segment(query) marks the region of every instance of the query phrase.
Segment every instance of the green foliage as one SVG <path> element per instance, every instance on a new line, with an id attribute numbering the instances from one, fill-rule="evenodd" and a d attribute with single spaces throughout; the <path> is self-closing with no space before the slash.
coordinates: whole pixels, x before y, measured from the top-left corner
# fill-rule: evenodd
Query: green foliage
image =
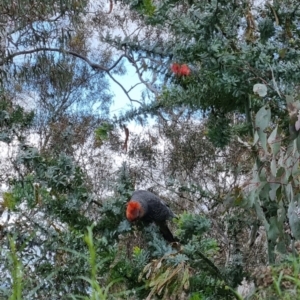
<path id="1" fill-rule="evenodd" d="M 218 147 L 223 148 L 227 145 L 229 144 L 231 136 L 230 120 L 225 116 L 223 115 L 219 116 L 215 116 L 211 114 L 208 120 L 207 125 L 207 131 L 208 129 L 207 135 L 209 139 L 215 147 Z"/>
<path id="2" fill-rule="evenodd" d="M 285 256 L 282 262 L 278 264 L 271 266 L 265 267 L 261 267 L 256 270 L 253 275 L 255 281 L 258 288 L 255 293 L 249 299 L 253 300 L 268 299 L 272 299 L 289 300 L 297 298 L 299 291 L 300 286 L 299 283 L 300 273 L 299 275 L 300 265 L 299 256 L 292 256 L 288 255 L 290 256 Z"/>
<path id="3" fill-rule="evenodd" d="M 246 197 L 247 201 L 247 205 L 255 207 L 257 215 L 260 220 L 265 227 L 268 237 L 268 251 L 270 263 L 275 261 L 275 248 L 282 253 L 287 253 L 287 248 L 291 241 L 291 236 L 285 232 L 284 225 L 287 221 L 292 231 L 292 236 L 297 239 L 300 237 L 299 232 L 299 219 L 297 216 L 296 206 L 299 200 L 298 184 L 299 176 L 299 144 L 298 137 L 292 140 L 288 139 L 288 144 L 284 147 L 284 137 L 280 133 L 277 126 L 270 128 L 271 111 L 269 107 L 262 107 L 256 115 L 256 127 L 254 143 L 261 150 L 261 156 L 257 156 L 257 160 L 254 167 L 249 194 Z"/>
<path id="4" fill-rule="evenodd" d="M 274 23 L 273 20 L 267 17 L 267 18 L 262 19 L 258 24 L 258 29 L 260 33 L 260 38 L 262 42 L 264 42 L 266 41 L 274 35 L 275 31 Z"/>
<path id="5" fill-rule="evenodd" d="M 123 162 L 118 172 L 118 179 L 117 181 L 116 192 L 122 196 L 123 197 L 123 201 L 125 200 L 128 201 L 134 189 L 134 184 L 131 176 L 130 175 L 130 169 L 127 163 L 125 162 Z"/>
<path id="6" fill-rule="evenodd" d="M 85 234 L 84 239 L 88 247 L 89 253 L 89 258 L 88 258 L 91 271 L 90 277 L 88 278 L 84 277 L 82 278 L 90 284 L 90 286 L 89 297 L 74 297 L 75 299 L 98 300 L 104 300 L 108 299 L 108 295 L 109 289 L 113 282 L 107 285 L 108 286 L 104 289 L 101 288 L 97 279 L 98 268 L 102 267 L 102 262 L 98 263 L 97 260 L 97 255 L 95 246 L 93 240 L 92 229 L 93 228 L 89 227 L 87 229 L 87 233 Z M 75 254 L 79 255 L 79 252 Z"/>
<path id="7" fill-rule="evenodd" d="M 145 283 L 149 290 L 148 299 L 155 295 L 164 295 L 165 298 L 171 295 L 184 293 L 195 296 L 195 292 L 201 290 L 202 297 L 214 297 L 214 299 L 226 299 L 231 297 L 231 292 L 225 289 L 225 284 L 226 280 L 210 258 L 214 256 L 218 250 L 218 246 L 215 240 L 204 237 L 210 227 L 210 223 L 205 217 L 201 216 L 184 213 L 177 222 L 179 228 L 177 232 L 181 242 L 180 249 L 175 246 L 168 245 L 157 232 L 156 226 L 147 226 L 144 230 L 146 234 L 144 236 L 147 240 L 147 251 L 151 259 L 141 273 L 140 277 Z M 141 250 L 134 250 L 139 252 Z"/>
<path id="8" fill-rule="evenodd" d="M 178 81 L 176 77 L 165 74 L 169 82 L 162 87 L 162 92 L 159 97 L 161 107 L 179 107 L 184 105 L 207 112 L 213 112 L 209 119 L 208 126 L 209 139 L 218 147 L 224 147 L 230 143 L 232 125 L 226 114 L 233 112 L 246 115 L 243 123 L 249 128 L 254 124 L 250 111 L 256 113 L 264 104 L 261 99 L 252 98 L 254 84 L 264 84 L 268 89 L 268 101 L 274 112 L 273 119 L 279 116 L 283 119 L 285 103 L 280 95 L 290 93 L 297 84 L 300 74 L 296 69 L 296 59 L 299 48 L 297 44 L 288 42 L 291 38 L 298 41 L 297 20 L 296 15 L 290 12 L 297 11 L 298 7 L 294 2 L 285 1 L 280 4 L 271 5 L 267 4 L 259 9 L 250 5 L 246 0 L 237 5 L 233 1 L 225 3 L 221 2 L 216 7 L 214 3 L 203 1 L 193 2 L 168 0 L 157 3 L 154 15 L 143 14 L 143 18 L 155 28 L 166 27 L 171 37 L 162 44 L 154 40 L 145 45 L 136 40 L 128 41 L 133 49 L 150 53 L 155 57 L 157 47 L 161 49 L 160 53 L 165 59 L 167 70 L 172 62 L 180 61 L 191 64 L 193 72 L 184 82 Z M 124 1 L 139 11 L 142 1 Z M 292 47 L 289 53 L 283 50 Z M 282 4 L 287 10 L 281 9 Z M 136 113 L 143 114 L 145 110 Z M 232 16 L 228 22 L 228 15 Z"/>
<path id="9" fill-rule="evenodd" d="M 16 206 L 16 200 L 13 195 L 12 193 L 6 192 L 4 192 L 2 198 L 3 196 L 3 207 L 14 210 Z"/>
<path id="10" fill-rule="evenodd" d="M 85 181 L 85 177 L 81 169 L 73 163 L 72 159 L 64 154 L 62 154 L 57 158 L 46 158 L 41 155 L 36 148 L 26 147 L 21 150 L 18 157 L 18 163 L 22 165 L 27 169 L 24 178 L 18 179 L 17 178 L 12 181 L 13 186 L 11 193 L 17 204 L 26 203 L 31 210 L 37 207 L 54 215 L 61 221 L 67 223 L 74 228 L 85 228 L 91 222 L 79 212 L 79 208 L 91 199 Z"/>
<path id="11" fill-rule="evenodd" d="M 142 270 L 146 264 L 149 260 L 150 253 L 148 250 L 142 249 L 137 246 L 133 248 L 133 252 L 132 256 L 133 260 L 133 264 L 136 268 L 138 270 Z"/>
<path id="12" fill-rule="evenodd" d="M 25 20 L 25 15 L 33 16 L 37 16 L 45 14 L 45 15 L 59 13 L 65 14 L 67 12 L 71 12 L 73 8 L 75 11 L 78 10 L 86 5 L 86 1 L 79 2 L 75 0 L 63 1 L 52 0 L 50 1 L 45 1 L 39 2 L 40 6 L 33 5 L 33 6 L 29 3 L 25 1 L 21 2 L 16 6 L 8 1 L 3 1 L 0 6 L 2 11 L 7 11 L 15 14 L 20 16 L 24 16 L 24 19 L 17 20 L 22 24 Z"/>
<path id="13" fill-rule="evenodd" d="M 202 294 L 206 297 L 214 295 L 215 299 L 225 299 L 232 294 L 225 289 L 225 283 L 221 273 L 211 260 L 205 256 L 213 257 L 218 249 L 216 241 L 203 237 L 210 227 L 206 218 L 185 214 L 178 221 L 180 237 L 186 237 L 186 241 L 182 240 L 182 245 L 180 250 L 166 243 L 159 232 L 157 226 L 153 225 L 136 224 L 140 231 L 142 231 L 143 241 L 141 245 L 128 231 L 128 226 L 121 225 L 122 230 L 116 233 L 124 236 L 118 243 L 118 247 L 114 246 L 117 241 L 117 235 L 111 235 L 113 228 L 121 219 L 115 218 L 115 225 L 107 221 L 114 219 L 111 215 L 107 215 L 107 211 L 104 206 L 105 218 L 99 224 L 107 224 L 107 229 L 98 225 L 95 226 L 94 232 L 102 232 L 101 245 L 97 252 L 98 256 L 108 259 L 109 275 L 105 282 L 110 282 L 120 278 L 125 279 L 120 283 L 115 285 L 115 290 L 121 298 L 129 295 L 132 288 L 141 298 L 145 298 L 148 294 L 148 299 L 152 299 L 155 295 L 165 295 L 162 297 L 168 297 L 171 295 L 185 293 L 186 295 L 191 294 L 196 291 L 203 290 Z M 117 215 L 119 212 L 118 207 L 123 205 L 117 201 L 113 202 L 109 201 L 110 210 L 114 210 Z M 126 251 L 126 237 L 123 235 L 128 235 L 131 251 L 128 257 L 128 248 Z M 104 266 L 101 272 L 107 276 Z"/>
<path id="14" fill-rule="evenodd" d="M 109 134 L 109 133 L 113 128 L 113 126 L 112 125 L 108 123 L 105 123 L 103 124 L 95 130 L 95 138 L 98 144 L 101 145 L 102 145 L 103 141 L 108 140 Z"/>
<path id="15" fill-rule="evenodd" d="M 188 290 L 189 286 L 189 279 L 191 270 L 188 264 L 184 260 L 179 263 L 170 265 L 164 261 L 169 259 L 169 255 L 164 255 L 161 259 L 152 261 L 145 266 L 141 275 L 145 275 L 146 279 L 147 285 L 150 289 L 150 293 L 148 294 L 147 299 L 151 299 L 155 294 L 164 296 L 162 298 L 168 298 L 172 295 L 176 294 L 178 295 L 182 294 L 183 290 Z"/>
<path id="16" fill-rule="evenodd" d="M 130 152 L 129 161 L 116 172 L 109 170 L 111 185 L 102 190 L 98 200 L 92 171 L 99 166 L 93 156 L 77 158 L 78 148 L 72 152 L 72 146 L 81 143 L 86 147 L 86 139 L 77 142 L 73 134 L 81 126 L 74 126 L 70 123 L 72 112 L 95 111 L 96 99 L 101 98 L 102 108 L 105 113 L 111 97 L 105 93 L 106 85 L 101 80 L 110 63 L 110 58 L 101 58 L 102 67 L 89 61 L 96 58 L 89 50 L 79 28 L 97 21 L 98 15 L 79 21 L 86 14 L 84 1 L 52 1 L 39 4 L 23 2 L 16 6 L 6 1 L 0 5 L 3 24 L 13 24 L 11 29 L 19 37 L 16 42 L 2 25 L 3 36 L 10 45 L 1 62 L 1 84 L 5 89 L 22 93 L 33 92 L 39 100 L 38 120 L 45 125 L 40 132 L 45 144 L 39 149 L 29 146 L 25 138 L 26 132 L 33 125 L 33 115 L 3 96 L 0 105 L 0 140 L 9 144 L 16 138 L 21 142 L 14 166 L 14 178 L 9 181 L 9 191 L 3 194 L 2 207 L 19 219 L 11 225 L 8 221 L 1 237 L 1 271 L 10 273 L 12 279 L 4 293 L 14 299 L 38 297 L 42 299 L 60 299 L 61 295 L 81 299 L 131 298 L 140 299 L 159 297 L 167 298 L 183 296 L 192 299 L 223 299 L 240 298 L 233 289 L 247 275 L 243 250 L 239 247 L 238 234 L 247 233 L 252 221 L 263 225 L 267 236 L 269 262 L 280 260 L 300 236 L 300 224 L 298 216 L 299 196 L 299 91 L 299 7 L 297 2 L 285 0 L 256 9 L 248 1 L 179 1 L 125 0 L 141 15 L 131 14 L 139 25 L 150 28 L 151 34 L 121 38 L 105 40 L 126 56 L 139 72 L 152 72 L 160 81 L 155 85 L 147 79 L 146 86 L 155 94 L 154 101 L 145 102 L 139 107 L 126 112 L 113 122 L 95 123 L 93 129 L 98 146 L 108 141 L 114 124 L 136 119 L 142 123 L 148 115 L 159 116 L 159 133 L 168 129 L 164 145 L 169 145 L 173 152 L 167 157 L 163 157 L 163 178 L 173 178 L 172 189 L 180 195 L 177 200 L 190 199 L 194 209 L 203 205 L 210 208 L 206 214 L 220 224 L 228 241 L 224 247 L 230 255 L 228 261 L 216 259 L 222 246 L 212 236 L 212 223 L 201 215 L 181 214 L 176 224 L 180 244 L 167 244 L 154 224 L 132 224 L 125 220 L 125 205 L 136 185 L 155 182 L 152 166 L 149 162 L 155 154 L 155 142 L 146 144 L 145 165 L 136 164 L 138 148 Z M 282 292 L 286 284 L 297 292 L 299 283 L 298 260 L 292 266 L 271 269 L 272 288 L 268 286 L 270 297 L 287 299 L 295 295 Z M 179 131 L 180 116 L 197 110 L 201 112 L 203 135 L 194 130 Z M 171 73 L 169 65 L 174 62 L 189 64 L 192 73 L 187 76 L 179 77 Z M 235 135 L 246 151 L 236 159 Z M 15 57 L 21 56 L 20 49 L 27 51 L 27 46 L 31 56 L 22 54 L 24 65 L 17 67 Z M 244 154 L 249 163 L 255 162 L 250 176 L 245 162 L 236 161 Z M 193 171 L 198 169 L 212 179 L 204 185 L 197 173 Z M 201 146 L 205 134 L 211 147 L 205 152 Z M 60 139 L 55 139 L 53 133 L 55 126 Z M 224 158 L 232 151 L 230 164 Z M 50 47 L 57 47 L 53 54 L 47 53 Z M 7 284 L 3 276 L 0 286 Z M 60 124 L 67 125 L 60 133 Z M 8 234 L 13 234 L 16 238 L 12 241 Z M 119 278 L 124 279 L 111 286 Z M 163 181 L 154 184 L 163 186 Z M 90 160 L 96 165 L 85 163 Z M 216 183 L 222 177 L 223 183 Z"/>
<path id="17" fill-rule="evenodd" d="M 177 221 L 178 227 L 179 225 L 178 234 L 180 240 L 186 243 L 190 241 L 193 237 L 193 235 L 200 236 L 207 232 L 211 225 L 208 219 L 203 216 L 199 215 L 194 215 L 187 213 L 183 213 L 182 215 L 181 213 L 179 220 Z"/>
<path id="18" fill-rule="evenodd" d="M 153 16 L 154 12 L 155 12 L 156 6 L 154 5 L 152 0 L 144 0 L 140 1 L 136 1 L 136 5 L 135 3 L 134 8 L 142 14 L 143 14 L 150 17 Z"/>
<path id="19" fill-rule="evenodd" d="M 14 105 L 12 101 L 5 96 L 2 91 L 0 94 L 0 141 L 10 144 L 15 137 L 22 141 L 24 138 L 23 134 L 32 124 L 34 116 L 34 112 L 26 112 L 22 107 L 18 105 Z"/>
<path id="20" fill-rule="evenodd" d="M 176 10 L 173 1 L 161 1 L 157 6 L 154 15 L 144 16 L 149 24 L 156 27 L 166 26 L 172 37 L 161 46 L 160 56 L 165 54 L 166 66 L 173 61 L 182 61 L 193 65 L 193 71 L 188 81 L 180 82 L 170 75 L 160 97 L 162 111 L 167 107 L 178 108 L 184 105 L 210 113 L 207 125 L 207 135 L 214 146 L 226 149 L 230 144 L 234 127 L 232 114 L 241 116 L 239 126 L 249 129 L 248 141 L 253 137 L 253 143 L 241 141 L 251 153 L 255 163 L 251 177 L 245 179 L 245 186 L 236 188 L 238 200 L 234 204 L 241 205 L 251 213 L 254 207 L 257 216 L 267 233 L 269 261 L 274 263 L 277 253 L 286 253 L 292 239 L 299 239 L 298 197 L 299 175 L 299 105 L 296 100 L 299 96 L 298 87 L 300 73 L 296 66 L 299 53 L 299 30 L 297 30 L 299 8 L 296 2 L 284 1 L 267 4 L 259 9 L 250 6 L 249 1 L 243 1 L 238 5 L 232 2 L 214 2 L 200 1 L 191 3 L 184 1 L 176 1 Z M 239 265 L 232 274 L 232 280 L 242 273 L 243 259 L 240 253 L 235 253 L 235 266 Z M 146 50 L 137 42 L 134 46 L 142 52 L 152 51 L 151 41 Z M 293 95 L 291 103 L 287 103 L 285 95 Z M 287 223 L 292 233 L 290 235 L 286 229 Z"/>
<path id="21" fill-rule="evenodd" d="M 8 300 L 21 300 L 22 298 L 22 283 L 24 274 L 23 273 L 22 263 L 19 261 L 16 245 L 16 243 L 13 237 L 9 237 L 10 253 L 9 257 L 11 262 L 10 271 L 11 269 L 12 285 L 12 290 L 11 295 Z"/>

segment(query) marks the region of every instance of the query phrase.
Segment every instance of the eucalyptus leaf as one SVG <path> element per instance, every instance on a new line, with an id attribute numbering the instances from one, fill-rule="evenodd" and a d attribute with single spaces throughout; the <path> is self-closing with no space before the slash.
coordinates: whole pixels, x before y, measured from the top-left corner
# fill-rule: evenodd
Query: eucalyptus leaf
<path id="1" fill-rule="evenodd" d="M 270 187 L 269 194 L 271 200 L 274 201 L 276 200 L 277 192 L 277 191 L 280 186 L 280 184 L 276 183 L 270 183 Z"/>
<path id="2" fill-rule="evenodd" d="M 257 215 L 257 216 L 259 219 L 263 224 L 267 232 L 268 232 L 270 226 L 268 222 L 261 206 L 260 203 L 259 204 L 257 197 L 254 202 L 255 207 Z"/>
<path id="3" fill-rule="evenodd" d="M 299 240 L 300 238 L 300 222 L 299 213 L 300 213 L 298 205 L 296 208 L 294 201 L 292 201 L 289 203 L 288 212 L 288 216 L 289 222 L 293 236 L 297 239 Z"/>
<path id="4" fill-rule="evenodd" d="M 270 218 L 270 224 L 269 228 L 267 232 L 268 238 L 269 239 L 272 241 L 276 241 L 280 233 L 279 224 L 277 219 L 278 218 L 274 216 Z"/>
<path id="5" fill-rule="evenodd" d="M 256 144 L 259 140 L 259 136 L 258 131 L 255 131 L 254 136 L 253 145 L 257 145 Z"/>
<path id="6" fill-rule="evenodd" d="M 277 167 L 275 158 L 272 158 L 271 165 L 270 164 L 271 169 L 271 173 L 275 178 L 277 174 Z"/>
<path id="7" fill-rule="evenodd" d="M 259 139 L 262 145 L 263 149 L 267 152 L 267 135 L 265 132 L 265 131 L 268 126 L 270 122 L 271 116 L 271 112 L 269 108 L 265 106 L 262 106 L 258 112 L 257 112 L 255 120 L 255 126 L 259 136 Z"/>
<path id="8" fill-rule="evenodd" d="M 268 143 L 271 149 L 273 155 L 276 156 L 278 153 L 280 149 L 280 141 L 277 140 L 277 138 L 278 124 L 274 129 L 270 135 L 268 139 Z"/>
<path id="9" fill-rule="evenodd" d="M 256 115 L 255 121 L 256 129 L 257 127 L 260 131 L 264 131 L 267 127 L 269 124 L 271 116 L 271 112 L 269 107 L 265 106 L 264 106 L 260 108 Z"/>

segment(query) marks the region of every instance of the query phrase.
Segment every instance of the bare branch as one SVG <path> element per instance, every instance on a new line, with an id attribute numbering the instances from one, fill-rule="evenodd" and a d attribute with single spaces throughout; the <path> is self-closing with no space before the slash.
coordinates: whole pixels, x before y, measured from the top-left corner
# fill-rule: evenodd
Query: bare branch
<path id="1" fill-rule="evenodd" d="M 131 87 L 128 91 L 128 93 L 132 90 L 137 86 L 143 83 L 141 82 L 139 82 L 137 83 Z"/>
<path id="2" fill-rule="evenodd" d="M 148 81 L 143 79 L 142 74 L 144 72 L 140 72 L 140 69 L 137 64 L 137 63 L 138 62 L 131 58 L 130 61 L 135 68 L 140 81 L 157 97 L 159 93 L 158 93 L 157 89 L 155 89 L 152 83 L 156 80 L 156 74 L 154 77 L 154 81 L 153 79 L 151 83 Z M 126 56 L 127 58 L 129 57 L 127 56 Z"/>
<path id="3" fill-rule="evenodd" d="M 54 48 L 42 47 L 43 48 L 38 48 L 34 49 L 21 51 L 13 53 L 7 56 L 6 59 L 7 60 L 11 59 L 17 56 L 30 54 L 39 52 L 44 51 L 57 52 L 62 53 L 69 54 L 75 57 L 79 58 L 87 63 L 94 69 L 102 70 L 103 71 L 107 72 L 111 71 L 125 56 L 127 59 L 127 56 L 123 54 L 118 59 L 112 66 L 108 68 L 92 62 L 86 57 L 74 51 L 70 50 L 66 50 L 58 48 Z M 4 63 L 4 59 L 0 64 L 1 65 L 5 64 Z"/>
<path id="4" fill-rule="evenodd" d="M 133 99 L 129 96 L 129 91 L 133 89 L 132 88 L 128 91 L 126 91 L 126 90 L 123 86 L 123 85 L 118 82 L 109 72 L 107 72 L 108 76 L 117 84 L 118 84 L 123 91 L 131 102 L 136 102 L 140 104 L 141 105 L 143 104 L 140 101 Z"/>

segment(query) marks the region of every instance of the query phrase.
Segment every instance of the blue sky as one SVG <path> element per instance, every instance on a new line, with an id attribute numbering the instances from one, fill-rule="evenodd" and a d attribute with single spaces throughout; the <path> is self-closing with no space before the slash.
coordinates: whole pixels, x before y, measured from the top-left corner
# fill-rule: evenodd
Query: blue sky
<path id="1" fill-rule="evenodd" d="M 122 89 L 114 82 L 110 79 L 111 90 L 114 95 L 114 102 L 111 107 L 110 112 L 111 116 L 115 115 L 119 115 L 119 113 L 130 108 L 139 106 L 136 102 L 131 103 L 131 102 L 124 93 Z M 115 79 L 119 81 L 124 87 L 127 90 L 135 84 L 140 82 L 135 69 L 129 65 L 127 65 L 127 72 L 125 75 L 119 76 L 114 75 Z M 130 93 L 131 98 L 138 100 L 141 100 L 141 94 L 146 89 L 145 85 L 141 84 L 133 89 Z"/>

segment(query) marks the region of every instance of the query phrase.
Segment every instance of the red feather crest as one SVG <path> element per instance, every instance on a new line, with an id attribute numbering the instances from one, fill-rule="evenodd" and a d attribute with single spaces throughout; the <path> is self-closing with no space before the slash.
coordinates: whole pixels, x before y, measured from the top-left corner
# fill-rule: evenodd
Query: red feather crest
<path id="1" fill-rule="evenodd" d="M 140 217 L 140 213 L 142 208 L 140 203 L 136 201 L 129 201 L 127 205 L 126 213 L 126 217 L 130 222 L 134 221 Z"/>

